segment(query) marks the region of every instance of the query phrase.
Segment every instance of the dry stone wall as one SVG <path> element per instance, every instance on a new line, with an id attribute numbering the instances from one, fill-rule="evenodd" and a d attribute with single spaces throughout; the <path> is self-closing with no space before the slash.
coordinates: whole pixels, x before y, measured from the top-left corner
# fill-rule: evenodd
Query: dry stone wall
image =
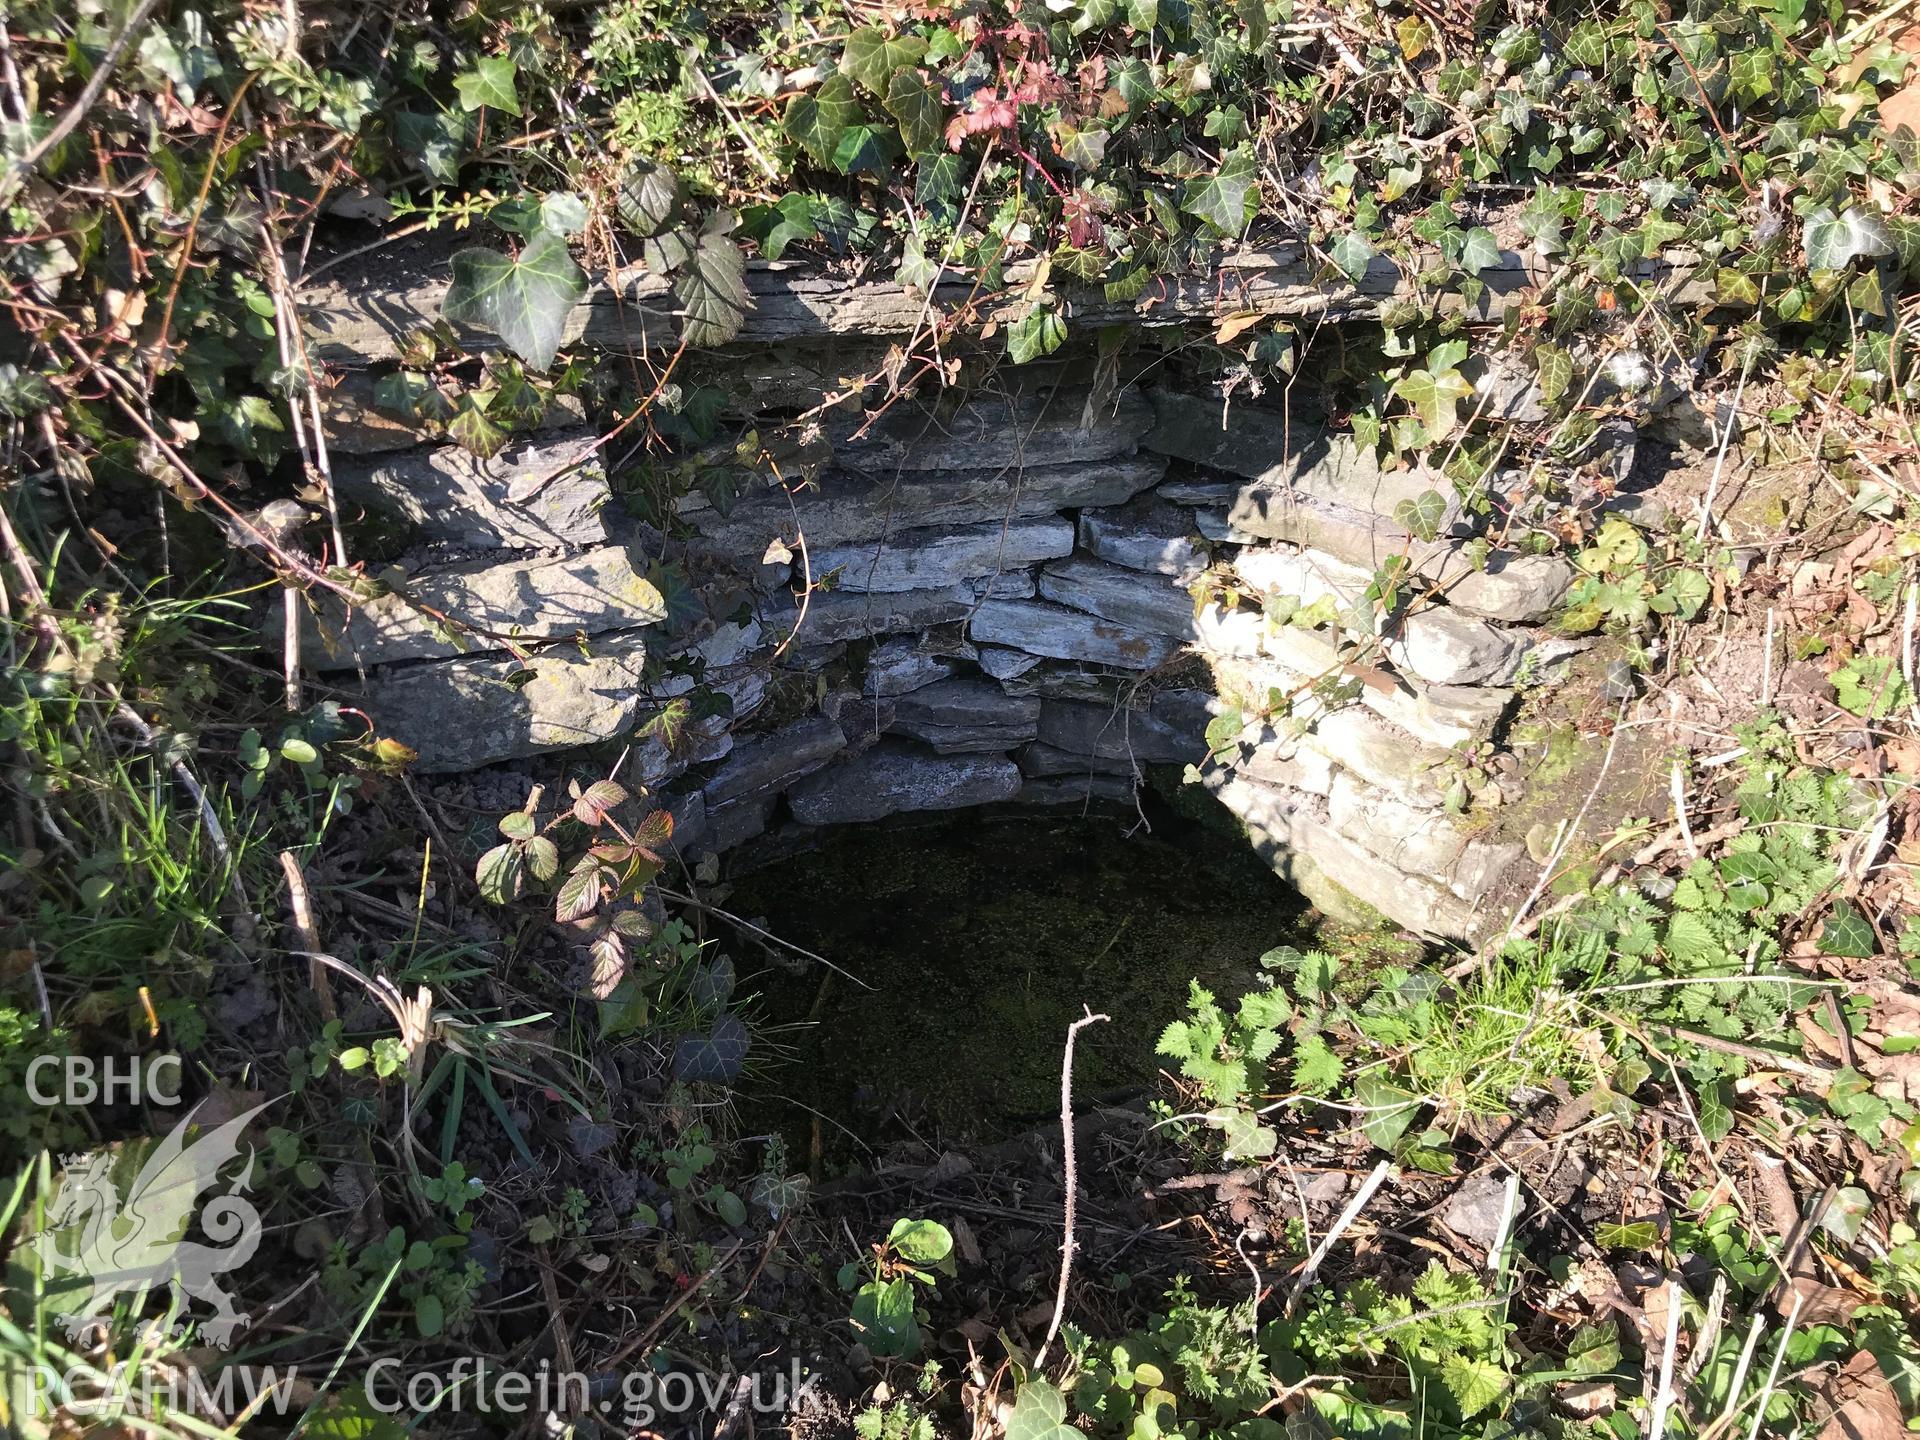
<path id="1" fill-rule="evenodd" d="M 313 615 L 304 655 L 359 701 L 432 772 L 462 771 L 583 745 L 624 748 L 621 774 L 669 797 L 683 852 L 726 851 L 774 833 L 996 802 L 1129 804 L 1149 765 L 1193 766 L 1274 867 L 1326 908 L 1371 911 L 1431 937 L 1476 938 L 1503 919 L 1498 896 L 1523 847 L 1447 812 L 1443 800 L 1461 748 L 1497 737 L 1519 686 L 1547 677 L 1575 648 L 1542 628 L 1575 578 L 1565 560 L 1473 548 L 1463 517 L 1444 513 L 1435 539 L 1409 534 L 1406 507 L 1433 503 L 1430 480 L 1379 466 L 1307 417 L 1149 389 L 1101 399 L 1062 391 L 978 398 L 940 414 L 901 405 L 861 438 L 842 431 L 817 486 L 744 495 L 724 512 L 698 497 L 681 501 L 673 536 L 626 517 L 584 428 L 548 428 L 489 461 L 447 446 L 401 446 L 394 425 L 345 400 L 335 411 L 336 484 L 359 515 L 402 527 L 413 546 L 397 593 L 347 611 L 330 600 Z M 648 571 L 667 556 L 700 578 L 697 618 L 672 617 Z M 1400 559 L 1420 602 L 1379 617 L 1367 594 L 1381 566 Z M 1209 758 L 1208 725 L 1228 713 L 1251 718 Z M 718 695 L 728 703 L 693 705 L 674 727 L 647 724 L 672 702 Z M 416 601 L 493 633 L 457 639 Z M 793 548 L 792 563 L 766 563 L 774 538 Z"/>

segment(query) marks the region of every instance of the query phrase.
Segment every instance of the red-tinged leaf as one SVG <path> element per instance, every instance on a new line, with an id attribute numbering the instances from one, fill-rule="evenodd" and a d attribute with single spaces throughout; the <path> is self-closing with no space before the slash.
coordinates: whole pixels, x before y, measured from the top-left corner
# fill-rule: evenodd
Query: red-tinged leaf
<path id="1" fill-rule="evenodd" d="M 592 963 L 590 989 L 597 1000 L 608 999 L 626 974 L 627 957 L 624 943 L 618 934 L 610 932 L 595 940 L 591 948 Z"/>
<path id="2" fill-rule="evenodd" d="M 628 794 L 623 787 L 611 780 L 601 780 L 593 783 L 575 800 L 573 810 L 575 817 L 584 824 L 597 827 L 605 821 L 609 812 L 627 799 Z"/>
<path id="3" fill-rule="evenodd" d="M 636 847 L 632 843 L 624 841 L 608 841 L 597 843 L 590 847 L 588 855 L 594 859 L 609 865 L 618 865 L 626 863 L 634 855 Z"/>
<path id="4" fill-rule="evenodd" d="M 667 810 L 654 810 L 642 819 L 633 834 L 634 848 L 659 862 L 659 852 L 664 851 L 671 839 L 673 832 L 673 817 Z"/>
<path id="5" fill-rule="evenodd" d="M 576 864 L 557 894 L 555 905 L 556 920 L 561 923 L 576 921 L 592 913 L 600 902 L 604 875 L 602 865 L 589 854 Z"/>

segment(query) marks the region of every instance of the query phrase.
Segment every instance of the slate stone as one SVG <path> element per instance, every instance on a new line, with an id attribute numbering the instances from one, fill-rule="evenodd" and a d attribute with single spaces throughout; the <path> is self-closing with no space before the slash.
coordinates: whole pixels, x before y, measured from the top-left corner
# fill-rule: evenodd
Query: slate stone
<path id="1" fill-rule="evenodd" d="M 1314 496 L 1390 516 L 1398 503 L 1413 499 L 1434 486 L 1430 480 L 1409 471 L 1382 471 L 1370 447 L 1357 446 L 1351 436 L 1256 406 L 1157 390 L 1151 393 L 1156 422 L 1141 444 L 1147 449 L 1243 477 L 1254 484 L 1240 487 L 1240 494 Z"/>
<path id="2" fill-rule="evenodd" d="M 380 733 L 402 741 L 419 753 L 414 768 L 421 773 L 452 773 L 559 749 L 614 739 L 629 730 L 639 709 L 646 642 L 639 634 L 617 636 L 587 657 L 570 647 L 540 653 L 523 662 L 510 656 L 457 658 L 374 673 L 364 705 Z M 533 677 L 521 684 L 519 677 L 528 670 Z"/>
<path id="3" fill-rule="evenodd" d="M 880 539 L 860 544 L 819 549 L 811 557 L 812 573 L 818 578 L 838 571 L 840 592 L 856 593 L 872 591 L 899 592 L 939 588 L 977 577 L 996 577 L 1072 553 L 1074 542 L 1074 525 L 1059 518 L 1035 518 L 985 525 L 896 531 Z"/>
<path id="4" fill-rule="evenodd" d="M 697 509 L 686 517 L 699 534 L 704 551 L 737 564 L 757 561 L 775 536 L 795 545 L 796 522 L 811 548 L 824 549 L 870 543 L 897 531 L 997 524 L 1010 519 L 1056 516 L 1061 510 L 1120 505 L 1157 482 L 1164 472 L 1165 460 L 1150 455 L 1024 470 L 966 468 L 949 472 L 884 474 L 867 478 L 830 470 L 813 486 L 790 494 L 780 486 L 742 496 L 724 516 L 711 507 Z"/>
<path id="5" fill-rule="evenodd" d="M 544 549 L 604 543 L 609 537 L 605 518 L 608 487 L 594 431 L 587 430 L 511 444 L 491 459 L 481 459 L 454 445 L 436 446 L 370 459 L 345 459 L 334 467 L 334 485 L 342 498 L 396 515 L 425 540 L 459 546 Z"/>
<path id="6" fill-rule="evenodd" d="M 1181 577 L 1204 569 L 1208 560 L 1191 513 L 1148 493 L 1118 508 L 1082 510 L 1078 521 L 1079 546 L 1096 559 L 1146 572 Z"/>
<path id="7" fill-rule="evenodd" d="M 897 636 L 875 647 L 869 655 L 865 686 L 867 693 L 881 697 L 896 696 L 946 678 L 953 674 L 955 667 L 951 660 L 924 651 L 917 640 Z"/>
<path id="8" fill-rule="evenodd" d="M 1045 700 L 1040 709 L 1038 737 L 1045 745 L 1062 752 L 1120 762 L 1157 763 L 1199 762 L 1206 754 L 1204 707 L 1197 716 L 1189 701 L 1156 697 L 1143 709 L 1055 700 Z"/>
<path id="9" fill-rule="evenodd" d="M 786 795 L 795 818 L 809 825 L 871 822 L 899 812 L 952 809 L 1013 799 L 1023 784 L 1019 768 L 1006 755 L 932 755 L 901 741 L 886 741 L 858 756 L 830 766 L 800 780 Z"/>
<path id="10" fill-rule="evenodd" d="M 1095 774 L 1133 777 L 1137 768 L 1126 759 L 1063 750 L 1043 742 L 1036 742 L 1023 747 L 1015 757 L 1024 775 L 1034 778 Z"/>
<path id="11" fill-rule="evenodd" d="M 1193 636 L 1193 599 L 1170 577 L 1134 570 L 1078 555 L 1046 566 L 1037 580 L 1042 597 L 1132 629 L 1187 639 Z"/>
<path id="12" fill-rule="evenodd" d="M 940 754 L 1006 751 L 1035 738 L 1043 702 L 1035 698 L 1010 696 L 991 680 L 974 676 L 946 680 L 902 695 L 895 700 L 892 731 L 924 741 Z"/>
<path id="13" fill-rule="evenodd" d="M 1154 410 L 1132 390 L 1103 405 L 1090 403 L 1085 389 L 1011 396 L 977 392 L 958 410 L 904 404 L 894 406 L 876 422 L 859 422 L 865 436 L 855 440 L 843 432 L 834 445 L 837 464 L 869 473 L 1086 464 L 1129 454 L 1154 421 Z"/>
<path id="14" fill-rule="evenodd" d="M 642 557 L 623 546 L 608 546 L 571 556 L 472 562 L 388 577 L 412 602 L 390 593 L 354 606 L 350 614 L 338 595 L 323 596 L 318 613 L 307 618 L 302 658 L 319 670 L 354 668 L 356 662 L 374 666 L 399 661 L 505 649 L 505 641 L 463 632 L 451 634 L 419 605 L 521 641 L 648 627 L 666 618 L 665 604 L 657 588 L 633 568 Z"/>
<path id="15" fill-rule="evenodd" d="M 706 781 L 702 792 L 711 811 L 748 796 L 780 790 L 799 777 L 816 770 L 845 748 L 846 741 L 838 724 L 824 716 L 813 716 L 769 733 L 740 740 L 725 763 Z"/>
<path id="16" fill-rule="evenodd" d="M 1179 644 L 1169 636 L 1148 633 L 1059 606 L 1029 601 L 986 601 L 975 611 L 970 628 L 971 639 L 979 643 L 1004 645 L 1049 658 L 1086 661 L 1137 670 L 1152 670 L 1168 662 L 1179 650 Z"/>

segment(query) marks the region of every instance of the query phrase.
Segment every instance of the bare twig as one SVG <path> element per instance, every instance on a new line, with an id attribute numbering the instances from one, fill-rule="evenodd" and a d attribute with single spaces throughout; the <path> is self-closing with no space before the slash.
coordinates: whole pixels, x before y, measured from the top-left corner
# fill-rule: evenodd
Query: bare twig
<path id="1" fill-rule="evenodd" d="M 1075 1043 L 1078 1032 L 1089 1025 L 1111 1020 L 1107 1014 L 1093 1014 L 1090 1010 L 1068 1027 L 1064 1048 L 1061 1081 L 1061 1120 L 1063 1140 L 1064 1200 L 1064 1235 L 1061 1266 L 1054 1309 L 1047 1333 L 1034 1358 L 1033 1370 L 1041 1370 L 1046 1354 L 1061 1325 L 1068 1296 L 1075 1231 L 1077 1176 L 1072 1108 L 1072 1074 Z"/>
<path id="2" fill-rule="evenodd" d="M 300 861 L 291 848 L 280 851 L 279 860 L 286 881 L 293 926 L 302 950 L 308 954 L 308 974 L 323 1020 L 330 1021 L 337 1018 L 338 1011 L 324 964 L 313 957 L 324 950 L 315 920 L 310 893 Z"/>
<path id="3" fill-rule="evenodd" d="M 1287 1314 L 1291 1312 L 1340 1237 L 1353 1222 L 1392 1172 L 1392 1164 L 1381 1160 L 1334 1222 L 1297 1276 L 1286 1306 Z"/>

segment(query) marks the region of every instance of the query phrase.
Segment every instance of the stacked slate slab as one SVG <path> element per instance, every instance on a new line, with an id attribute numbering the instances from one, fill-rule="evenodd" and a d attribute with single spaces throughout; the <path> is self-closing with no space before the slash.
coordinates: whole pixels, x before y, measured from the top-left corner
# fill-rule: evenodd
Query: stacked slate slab
<path id="1" fill-rule="evenodd" d="M 1429 476 L 1382 468 L 1347 438 L 1276 410 L 1154 389 L 1102 396 L 1056 389 L 923 409 L 900 403 L 864 433 L 831 433 L 832 460 L 813 486 L 748 493 L 724 510 L 689 497 L 663 532 L 628 519 L 612 498 L 590 433 L 560 425 L 484 461 L 450 446 L 402 446 L 360 406 L 334 426 L 336 484 L 344 504 L 410 536 L 406 563 L 384 574 L 390 591 L 348 609 L 330 598 L 313 613 L 302 656 L 358 701 L 380 729 L 417 749 L 421 771 L 446 773 L 588 745 L 623 759 L 622 775 L 671 796 L 683 850 L 727 851 L 776 829 L 869 822 L 896 813 L 1008 802 L 1055 806 L 1129 804 L 1149 765 L 1191 766 L 1271 863 L 1325 908 L 1375 912 L 1428 937 L 1478 938 L 1502 922 L 1502 881 L 1523 850 L 1449 815 L 1443 803 L 1457 748 L 1496 737 L 1518 688 L 1549 677 L 1575 647 L 1544 629 L 1575 578 L 1564 559 L 1488 549 Z M 664 600 L 652 567 L 671 553 L 699 585 L 691 622 Z M 797 670 L 811 675 L 812 709 L 765 720 L 770 685 Z M 1397 603 L 1383 614 L 1374 582 L 1384 566 L 1401 569 Z M 774 539 L 793 551 L 792 563 L 768 563 Z"/>

